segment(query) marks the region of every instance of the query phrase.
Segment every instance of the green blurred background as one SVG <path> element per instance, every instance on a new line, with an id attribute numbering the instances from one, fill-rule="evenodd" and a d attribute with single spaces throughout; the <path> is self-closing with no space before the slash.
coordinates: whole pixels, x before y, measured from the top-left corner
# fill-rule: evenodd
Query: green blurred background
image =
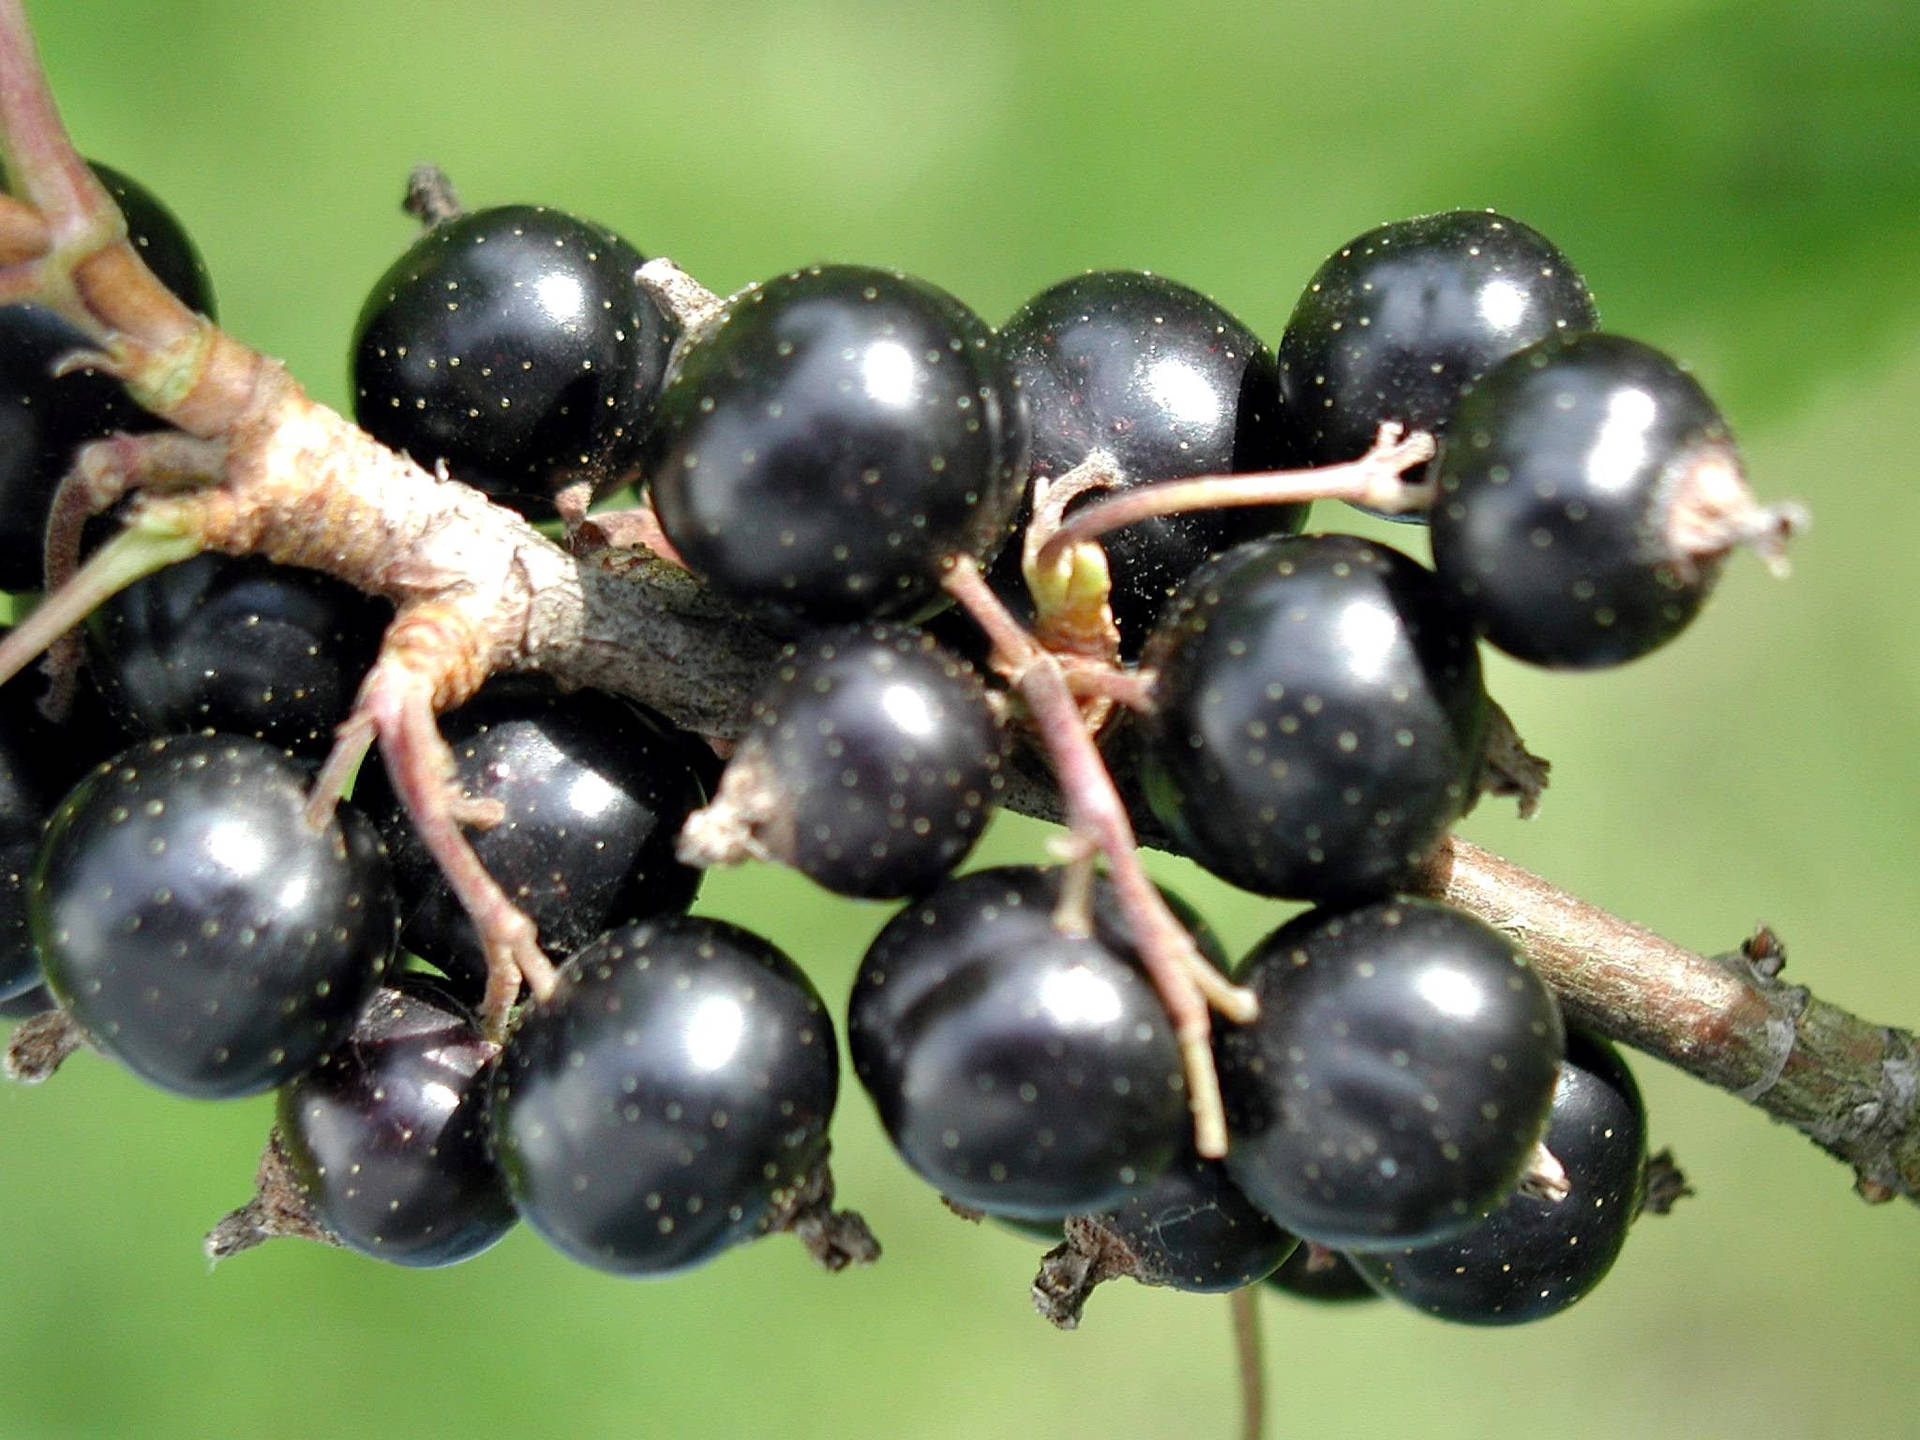
<path id="1" fill-rule="evenodd" d="M 1468 834 L 1697 949 L 1727 949 L 1763 918 L 1792 944 L 1790 976 L 1882 1022 L 1919 1025 L 1920 653 L 1910 552 L 1920 513 L 1911 424 L 1920 404 L 1920 9 L 1910 1 L 1354 0 L 1344 6 L 784 0 L 721 3 L 498 0 L 48 0 L 30 5 L 63 109 L 84 150 L 144 178 L 189 221 L 215 273 L 225 322 L 340 404 L 347 333 L 365 290 L 410 237 L 396 204 L 409 165 L 437 159 L 472 203 L 541 200 L 603 220 L 723 290 L 817 258 L 887 263 L 927 275 L 998 320 L 1038 288 L 1085 266 L 1150 267 L 1209 291 L 1272 341 L 1323 254 L 1380 220 L 1451 206 L 1497 206 L 1547 231 L 1585 271 L 1609 324 L 1691 361 L 1733 419 L 1762 494 L 1804 498 L 1818 520 L 1786 584 L 1737 559 L 1705 617 L 1672 648 L 1616 674 L 1557 677 L 1493 662 L 1493 687 L 1556 771 L 1542 816 L 1524 826 L 1489 805 Z M 0 1440 L 74 1436 L 1202 1436 L 1231 1434 L 1235 1407 L 1225 1302 L 1113 1285 L 1095 1297 L 1080 1333 L 1054 1334 L 1027 1307 L 1032 1245 L 955 1219 L 887 1153 L 866 1099 L 850 1081 L 836 1129 L 843 1200 L 864 1210 L 889 1247 L 878 1268 L 829 1278 L 777 1238 L 671 1282 L 624 1283 L 571 1266 L 526 1233 L 456 1271 L 415 1274 L 289 1241 L 208 1272 L 197 1237 L 247 1191 L 268 1102 L 197 1106 L 153 1093 L 86 1056 L 42 1091 L 0 1090 Z M 1644 1062 L 1656 1143 L 1674 1145 L 1700 1193 L 1670 1219 L 1643 1224 L 1609 1283 L 1571 1314 L 1526 1331 L 1463 1331 L 1380 1306 L 1336 1313 L 1265 1303 L 1275 1436 L 1920 1436 L 1920 1215 L 1860 1205 L 1842 1169 L 1738 1102 Z M 770 927 L 837 1006 L 881 914 L 758 870 L 715 877 L 701 908 Z M 1168 867 L 1238 949 L 1278 922 L 1281 910 Z M 1008 821 L 988 842 L 993 859 L 1039 858 L 1042 832 Z"/>

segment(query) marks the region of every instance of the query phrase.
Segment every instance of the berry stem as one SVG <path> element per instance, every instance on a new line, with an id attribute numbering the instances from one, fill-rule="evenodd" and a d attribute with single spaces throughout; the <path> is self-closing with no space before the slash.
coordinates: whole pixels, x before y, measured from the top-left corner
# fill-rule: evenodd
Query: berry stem
<path id="1" fill-rule="evenodd" d="M 377 736 L 390 778 L 419 836 L 472 921 L 486 957 L 487 979 L 478 1017 L 489 1039 L 503 1039 L 512 1007 L 524 982 L 537 1003 L 551 997 L 558 985 L 557 971 L 539 947 L 534 922 L 505 895 L 461 832 L 454 781 L 455 761 L 437 726 L 435 705 L 427 683 L 393 651 L 376 661 L 356 702 L 355 719 L 363 718 Z M 336 749 L 365 749 L 360 729 L 350 719 Z M 332 756 L 323 774 L 335 771 Z"/>
<path id="2" fill-rule="evenodd" d="M 1238 1024 L 1251 1019 L 1256 1009 L 1251 993 L 1212 975 L 1209 967 L 1142 867 L 1130 820 L 1056 659 L 1027 636 L 989 587 L 970 557 L 961 556 L 948 572 L 944 586 L 993 640 L 996 663 L 1028 705 L 1032 726 L 1044 745 L 1073 831 L 1091 841 L 1106 857 L 1111 878 L 1143 962 L 1167 1010 L 1182 1054 L 1199 1153 L 1212 1159 L 1225 1155 L 1227 1140 L 1223 1107 L 1210 1042 L 1209 999 Z"/>
<path id="3" fill-rule="evenodd" d="M 1243 1286 L 1228 1295 L 1235 1346 L 1241 1405 L 1241 1440 L 1260 1440 L 1265 1432 L 1265 1392 L 1262 1342 L 1259 1309 L 1255 1286 Z"/>
<path id="4" fill-rule="evenodd" d="M 1145 485 L 1088 506 L 1063 522 L 1033 555 L 1034 568 L 1043 571 L 1058 564 L 1066 548 L 1091 542 L 1104 533 L 1144 519 L 1202 509 L 1336 499 L 1393 514 L 1428 509 L 1434 493 L 1431 481 L 1405 479 L 1402 472 L 1431 460 L 1436 450 L 1432 437 L 1422 432 L 1405 433 L 1397 423 L 1382 424 L 1372 449 L 1356 460 L 1313 469 L 1212 475 Z"/>

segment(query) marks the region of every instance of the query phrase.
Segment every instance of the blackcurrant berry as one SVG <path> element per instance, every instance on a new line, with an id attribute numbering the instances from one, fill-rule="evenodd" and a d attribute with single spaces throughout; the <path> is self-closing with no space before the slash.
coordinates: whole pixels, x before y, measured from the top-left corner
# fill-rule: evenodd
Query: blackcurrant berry
<path id="1" fill-rule="evenodd" d="M 730 595 L 812 623 L 906 616 L 928 607 L 950 556 L 988 557 L 1004 542 L 1025 480 L 1026 436 L 1023 407 L 987 326 L 961 302 L 928 283 L 889 271 L 850 266 L 822 266 L 786 275 L 735 296 L 715 322 L 682 345 L 663 393 L 649 468 L 652 501 L 666 535 L 692 568 Z"/>
<path id="2" fill-rule="evenodd" d="M 543 948 L 557 958 L 569 955 L 615 924 L 689 907 L 702 875 L 674 858 L 674 840 L 686 817 L 706 799 L 693 765 L 697 742 L 631 702 L 597 691 L 560 692 L 543 678 L 515 676 L 492 680 L 472 701 L 442 717 L 441 731 L 455 754 L 455 781 L 466 799 L 497 802 L 504 809 L 498 824 L 468 830 L 470 844 L 495 880 L 536 925 Z M 408 818 L 382 767 L 367 767 L 355 796 L 389 846 L 404 919 L 403 944 L 439 968 L 477 1003 L 488 973 L 484 950 L 466 912 Z"/>
<path id="3" fill-rule="evenodd" d="M 1098 1214 L 1067 1217 L 1063 1227 L 1064 1239 L 1043 1257 L 1031 1291 L 1037 1310 L 1059 1328 L 1077 1328 L 1085 1302 L 1099 1284 L 1123 1276 L 1144 1284 L 1197 1293 L 1224 1293 L 1255 1283 L 1273 1271 L 1301 1242 L 1272 1222 L 1235 1188 L 1220 1161 L 1200 1157 L 1189 1139 L 1180 1157 L 1113 1209 Z"/>
<path id="4" fill-rule="evenodd" d="M 0 687 L 0 998 L 39 987 L 42 977 L 27 923 L 27 883 L 45 820 L 72 786 L 99 761 L 125 747 L 128 737 L 111 721 L 99 696 L 83 675 L 69 713 L 58 724 L 47 719 L 38 708 L 46 685 L 39 674 L 24 674 Z M 0 626 L 0 638 L 10 632 Z"/>
<path id="5" fill-rule="evenodd" d="M 881 931 L 861 963 L 850 1003 L 849 1045 L 856 1073 L 869 1091 L 888 1134 L 906 1162 L 948 1198 L 988 1213 L 1044 1218 L 1110 1208 L 1168 1164 L 1177 1153 L 1188 1117 L 1180 1059 L 1164 1009 L 1141 969 L 1108 881 L 1096 882 L 1091 900 L 1091 934 L 1056 918 L 1064 896 L 1060 871 L 1006 866 L 957 877 L 901 912 Z"/>
<path id="6" fill-rule="evenodd" d="M 1141 729 L 1141 777 L 1147 803 L 1184 852 L 1227 880 L 1260 893 L 1309 900 L 1382 894 L 1403 882 L 1475 798 L 1489 712 L 1471 625 L 1427 570 L 1389 547 L 1347 536 L 1323 535 L 1250 541 L 1209 563 L 1188 580 L 1148 646 L 1145 663 L 1156 672 L 1153 711 Z"/>
<path id="7" fill-rule="evenodd" d="M 1277 1223 L 1325 1246 L 1349 1249 L 1427 1244 L 1461 1232 L 1512 1191 L 1529 1163 L 1544 1126 L 1563 1049 L 1563 1028 L 1555 999 L 1510 941 L 1476 920 L 1431 901 L 1400 899 L 1345 912 L 1309 911 L 1257 945 L 1238 978 L 1259 996 L 1261 1015 L 1250 1027 L 1223 1026 L 1216 1047 L 1231 1139 L 1226 1165 L 1237 1186 Z"/>
<path id="8" fill-rule="evenodd" d="M 714 803 L 689 825 L 681 850 L 705 863 L 728 863 L 758 853 L 790 865 L 839 894 L 884 899 L 923 892 L 950 873 L 977 842 L 1001 788 L 1009 740 L 973 670 L 914 630 L 875 626 L 828 631 L 786 648 L 769 682 L 755 695 L 750 727 L 729 763 Z"/>
<path id="9" fill-rule="evenodd" d="M 36 708 L 37 690 L 27 676 L 0 687 L 0 1000 L 40 986 L 40 968 L 27 923 L 27 882 L 45 821 L 75 779 L 64 762 L 76 748 L 72 735 L 46 721 Z"/>
<path id="10" fill-rule="evenodd" d="M 1201 1157 L 1191 1148 L 1140 1191 L 1100 1219 L 1127 1243 L 1136 1261 L 1135 1277 L 1142 1282 L 1197 1293 L 1217 1293 L 1237 1289 L 1263 1278 L 1297 1247 L 1299 1239 L 1276 1225 L 1252 1204 L 1229 1179 L 1223 1163 Z"/>
<path id="11" fill-rule="evenodd" d="M 1502 358 L 1544 337 L 1597 325 L 1596 311 L 1584 281 L 1555 246 L 1529 226 L 1491 211 L 1461 210 L 1388 223 L 1355 238 L 1321 265 L 1295 307 L 1279 346 L 1280 387 L 1304 435 L 1308 461 L 1321 465 L 1355 458 L 1369 449 L 1382 422 L 1394 421 L 1413 429 L 1442 434 L 1461 392 Z"/>
<path id="12" fill-rule="evenodd" d="M 253 739 L 206 734 L 147 741 L 102 764 L 64 800 L 49 821 L 29 884 L 28 918 L 50 987 L 95 1045 L 156 1085 L 192 1096 L 224 1097 L 270 1090 L 307 1067 L 348 1032 L 393 952 L 397 920 L 383 852 L 371 828 L 346 806 L 323 828 L 306 819 L 305 773 L 282 752 Z"/>
<path id="13" fill-rule="evenodd" d="M 406 974 L 376 993 L 347 1039 L 278 1093 L 276 1121 L 291 1171 L 314 1215 L 342 1242 L 360 1253 L 407 1266 L 440 1266 L 470 1258 L 497 1242 L 518 1216 L 490 1152 L 487 1116 L 495 1046 L 455 999 L 419 974 Z"/>
<path id="14" fill-rule="evenodd" d="M 507 205 L 456 215 L 433 226 L 377 281 L 362 309 L 351 346 L 356 420 L 373 435 L 429 469 L 443 463 L 451 475 L 536 519 L 553 515 L 556 493 L 581 483 L 598 493 L 632 473 L 678 328 L 633 278 L 644 257 L 611 231 L 546 206 Z"/>
<path id="15" fill-rule="evenodd" d="M 1665 355 L 1633 339 L 1598 333 L 1547 340 L 1501 363 L 1465 397 L 1435 466 L 1440 490 L 1431 517 L 1435 566 L 1443 582 L 1471 606 L 1491 643 L 1524 660 L 1551 666 L 1596 667 L 1628 661 L 1670 640 L 1694 617 L 1720 570 L 1721 554 L 1691 545 L 1697 527 L 1745 498 L 1738 457 L 1719 411 L 1695 380 Z"/>
<path id="16" fill-rule="evenodd" d="M 500 1058 L 493 1113 L 495 1147 L 524 1220 L 555 1246 L 582 1263 L 616 1274 L 659 1274 L 691 1267 L 768 1230 L 827 1153 L 826 1129 L 836 1099 L 838 1067 L 832 1023 L 811 984 L 786 955 L 758 936 L 716 920 L 676 915 L 616 929 L 579 952 L 563 968 L 559 994 L 528 1012 Z"/>
<path id="17" fill-rule="evenodd" d="M 263 559 L 206 553 L 137 581 L 97 609 L 88 621 L 89 663 L 106 700 L 130 731 L 155 736 L 206 728 L 251 736 L 316 760 L 325 755 L 376 653 L 392 607 L 319 572 L 275 565 Z"/>
<path id="18" fill-rule="evenodd" d="M 1566 1172 L 1570 1192 L 1556 1200 L 1516 1192 L 1469 1230 L 1427 1248 L 1354 1254 L 1353 1266 L 1383 1293 L 1445 1320 L 1482 1325 L 1520 1324 L 1558 1314 L 1588 1294 L 1612 1268 L 1637 1213 L 1646 1166 L 1646 1116 L 1636 1084 L 1618 1053 L 1603 1041 L 1571 1031 L 1543 1141 Z"/>
<path id="19" fill-rule="evenodd" d="M 0 590 L 38 590 L 43 582 L 43 539 L 53 495 L 79 444 L 115 433 L 152 430 L 161 424 L 129 399 L 117 380 L 86 367 L 55 378 L 52 368 L 66 356 L 88 348 L 84 335 L 52 312 L 35 304 L 0 307 Z M 179 221 L 146 188 L 97 161 L 91 166 L 119 206 L 127 222 L 129 239 L 153 273 L 187 306 L 211 317 L 216 306 L 204 263 Z"/>
<path id="20" fill-rule="evenodd" d="M 1029 408 L 1032 475 L 1056 480 L 1098 448 L 1113 456 L 1123 474 L 1119 490 L 1164 480 L 1211 474 L 1285 468 L 1293 442 L 1271 351 L 1231 313 L 1194 289 L 1146 272 L 1089 272 L 1052 286 L 1027 303 L 1001 329 L 1001 343 Z M 1212 554 L 1246 538 L 1301 529 L 1307 505 L 1203 509 L 1136 522 L 1102 536 L 1114 584 L 1110 600 L 1125 656 L 1133 659 L 1177 583 Z M 1032 608 L 1020 572 L 1019 546 L 1008 545 L 989 574 L 996 589 L 1022 614 Z"/>

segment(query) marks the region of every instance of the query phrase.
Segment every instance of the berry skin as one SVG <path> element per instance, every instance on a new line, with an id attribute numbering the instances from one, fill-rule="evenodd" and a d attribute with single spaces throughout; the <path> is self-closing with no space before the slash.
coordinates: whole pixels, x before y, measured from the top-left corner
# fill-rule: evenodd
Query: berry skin
<path id="1" fill-rule="evenodd" d="M 1057 479 L 1100 448 L 1114 457 L 1126 478 L 1114 493 L 1157 481 L 1212 474 L 1286 468 L 1293 436 L 1280 396 L 1272 352 L 1233 315 L 1197 291 L 1148 272 L 1090 272 L 1052 286 L 1028 302 L 1003 326 L 999 339 L 1029 407 L 1032 475 Z M 1137 522 L 1101 537 L 1114 582 L 1110 602 L 1126 658 L 1134 658 L 1177 584 L 1211 555 L 1243 539 L 1301 529 L 1308 505 L 1204 509 Z M 1020 571 L 1019 545 L 1008 545 L 989 573 L 992 584 L 1020 615 L 1032 609 Z"/>
<path id="2" fill-rule="evenodd" d="M 929 607 L 948 559 L 961 552 L 985 560 L 1005 541 L 1027 472 L 1024 410 L 989 328 L 959 300 L 925 282 L 890 271 L 850 266 L 823 266 L 791 273 L 736 295 L 715 322 L 681 347 L 662 395 L 649 468 L 651 498 L 666 536 L 691 567 L 729 595 L 807 624 L 907 617 Z"/>
<path id="3" fill-rule="evenodd" d="M 1549 240 L 1519 222 L 1490 211 L 1461 210 L 1388 223 L 1357 237 L 1322 264 L 1295 307 L 1279 346 L 1280 384 L 1288 406 L 1301 425 L 1309 463 L 1330 464 L 1362 455 L 1386 420 L 1440 435 L 1462 391 L 1501 359 L 1546 336 L 1594 328 L 1598 319 L 1585 282 Z"/>
<path id="4" fill-rule="evenodd" d="M 1093 935 L 1070 933 L 1055 925 L 1061 874 L 1035 867 L 1003 867 L 959 876 L 896 915 L 868 948 L 850 1000 L 849 1045 L 854 1067 L 902 1159 L 949 1199 L 991 1214 L 1040 1219 L 1109 1208 L 1175 1158 L 1187 1120 L 1183 1075 L 1170 1024 L 1117 919 L 1117 902 L 1104 878 L 1093 887 Z"/>
<path id="5" fill-rule="evenodd" d="M 1693 619 L 1720 570 L 1721 554 L 1689 554 L 1684 538 L 1690 521 L 1735 502 L 1741 467 L 1723 419 L 1700 385 L 1668 357 L 1633 339 L 1596 333 L 1549 340 L 1510 358 L 1485 377 L 1461 403 L 1453 430 L 1433 465 L 1440 489 L 1431 517 L 1435 566 L 1441 578 L 1478 616 L 1488 641 L 1520 659 L 1547 666 L 1586 668 L 1623 663 L 1666 643 Z"/>
<path id="6" fill-rule="evenodd" d="M 1277 1226 L 1236 1188 L 1221 1162 L 1200 1157 L 1189 1144 L 1179 1158 L 1118 1206 L 1096 1218 L 1101 1229 L 1123 1242 L 1131 1253 L 1137 1281 L 1194 1293 L 1224 1293 L 1251 1284 L 1271 1273 L 1299 1244 L 1298 1238 Z"/>
<path id="7" fill-rule="evenodd" d="M 345 805 L 323 830 L 307 824 L 304 772 L 282 752 L 252 739 L 207 733 L 148 741 L 101 765 L 66 798 L 48 822 L 28 890 L 29 923 L 50 987 L 95 1045 L 155 1085 L 189 1096 L 217 1098 L 270 1090 L 306 1068 L 347 1034 L 393 953 L 397 920 L 384 855 L 371 828 Z"/>
<path id="8" fill-rule="evenodd" d="M 75 782 L 102 758 L 124 747 L 128 738 L 112 724 L 91 687 L 83 685 L 68 716 L 58 725 L 46 719 L 37 708 L 44 686 L 37 675 L 24 675 L 0 687 L 0 1000 L 40 988 L 42 976 L 27 924 L 27 884 L 45 820 Z M 0 626 L 0 638 L 11 632 Z"/>
<path id="9" fill-rule="evenodd" d="M 1235 548 L 1192 575 L 1147 647 L 1145 664 L 1157 672 L 1153 710 L 1142 730 L 1141 775 L 1146 801 L 1184 853 L 1233 883 L 1265 895 L 1318 900 L 1375 896 L 1399 886 L 1475 798 L 1489 709 L 1470 623 L 1426 570 L 1387 546 L 1347 536 L 1321 535 L 1255 541 Z"/>
<path id="10" fill-rule="evenodd" d="M 674 915 L 616 929 L 582 950 L 563 967 L 560 993 L 528 1012 L 500 1058 L 493 1108 L 494 1145 L 523 1218 L 548 1241 L 584 1265 L 619 1274 L 662 1274 L 694 1266 L 771 1228 L 785 1202 L 827 1154 L 827 1127 L 837 1095 L 838 1064 L 832 1023 L 811 984 L 786 955 L 758 936 L 718 920 Z"/>
<path id="11" fill-rule="evenodd" d="M 1637 1086 L 1619 1054 L 1606 1042 L 1570 1031 L 1566 1056 L 1555 1088 L 1544 1143 L 1565 1168 L 1571 1191 L 1557 1202 L 1520 1193 L 1511 1195 L 1470 1229 L 1436 1245 L 1414 1250 L 1354 1254 L 1352 1264 L 1380 1292 L 1444 1320 L 1481 1325 L 1519 1324 L 1556 1315 L 1584 1297 L 1605 1277 L 1622 1249 L 1640 1202 L 1646 1167 L 1646 1116 Z"/>
<path id="12" fill-rule="evenodd" d="M 375 657 L 391 607 L 331 577 L 258 559 L 204 553 L 133 583 L 106 602 L 88 621 L 89 665 L 110 707 L 134 733 L 156 736 L 205 728 L 251 736 L 317 761 L 332 745 L 334 728 L 348 716 L 362 676 Z"/>
<path id="13" fill-rule="evenodd" d="M 924 635 L 909 629 L 875 626 L 826 632 L 786 648 L 771 679 L 754 698 L 752 722 L 726 772 L 714 804 L 694 821 L 681 852 L 694 848 L 704 863 L 729 862 L 758 852 L 795 867 L 829 890 L 855 897 L 890 898 L 926 892 L 952 871 L 977 842 L 1000 790 L 1010 742 L 975 672 Z"/>
<path id="14" fill-rule="evenodd" d="M 1260 1018 L 1248 1027 L 1223 1026 L 1216 1048 L 1229 1129 L 1228 1173 L 1250 1200 L 1280 1225 L 1324 1246 L 1349 1250 L 1433 1243 L 1470 1227 L 1518 1184 L 1545 1124 L 1564 1044 L 1558 1004 L 1511 943 L 1482 923 L 1434 902 L 1401 898 L 1346 912 L 1310 911 L 1258 944 L 1237 978 L 1259 996 Z"/>
<path id="15" fill-rule="evenodd" d="M 390 1262 L 415 1267 L 442 1266 L 473 1257 L 496 1242 L 519 1218 L 489 1150 L 487 1111 L 496 1045 L 487 1041 L 457 1001 L 419 974 L 406 974 L 376 993 L 348 1038 L 277 1094 L 277 1123 L 291 1171 L 318 1219 L 352 1250 Z"/>
<path id="16" fill-rule="evenodd" d="M 131 401 L 117 381 L 89 367 L 55 378 L 51 368 L 65 356 L 86 348 L 85 336 L 50 311 L 32 304 L 0 307 L 0 590 L 38 590 L 43 584 L 43 538 L 53 496 L 79 445 L 120 431 L 132 433 L 160 429 L 160 423 Z M 132 244 L 162 283 L 190 308 L 213 318 L 215 306 L 210 279 L 200 256 L 179 221 L 146 188 L 97 161 L 91 166 L 123 212 Z"/>
<path id="17" fill-rule="evenodd" d="M 543 949 L 556 959 L 571 954 L 615 924 L 689 907 L 703 877 L 674 858 L 674 837 L 689 814 L 707 798 L 694 768 L 697 741 L 629 701 L 598 691 L 561 692 L 537 677 L 499 677 L 440 723 L 455 756 L 455 782 L 467 799 L 498 801 L 505 809 L 499 824 L 466 832 L 478 857 L 512 900 L 535 922 Z M 355 796 L 390 848 L 404 924 L 402 943 L 445 973 L 460 993 L 477 1004 L 487 981 L 485 956 L 470 920 L 412 825 L 381 767 L 368 767 Z"/>
<path id="18" fill-rule="evenodd" d="M 372 435 L 430 469 L 443 462 L 450 474 L 534 519 L 552 517 L 556 492 L 582 482 L 598 493 L 626 479 L 635 467 L 677 329 L 633 277 L 645 258 L 611 231 L 544 206 L 509 205 L 460 214 L 432 226 L 375 284 L 359 316 L 351 348 L 356 420 Z"/>

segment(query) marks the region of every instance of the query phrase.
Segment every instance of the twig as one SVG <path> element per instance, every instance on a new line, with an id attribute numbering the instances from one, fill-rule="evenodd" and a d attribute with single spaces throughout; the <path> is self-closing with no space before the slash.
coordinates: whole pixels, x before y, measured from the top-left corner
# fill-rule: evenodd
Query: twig
<path id="1" fill-rule="evenodd" d="M 1668 1062 L 1791 1125 L 1854 1169 L 1860 1195 L 1876 1204 L 1900 1196 L 1920 1200 L 1920 1046 L 1909 1031 L 1872 1024 L 1766 972 L 1768 967 L 1739 952 L 1714 959 L 1689 950 L 1561 890 L 1538 876 L 1456 837 L 1444 847 L 1428 871 L 1424 888 L 1514 936 L 1558 995 L 1570 1018 Z"/>

